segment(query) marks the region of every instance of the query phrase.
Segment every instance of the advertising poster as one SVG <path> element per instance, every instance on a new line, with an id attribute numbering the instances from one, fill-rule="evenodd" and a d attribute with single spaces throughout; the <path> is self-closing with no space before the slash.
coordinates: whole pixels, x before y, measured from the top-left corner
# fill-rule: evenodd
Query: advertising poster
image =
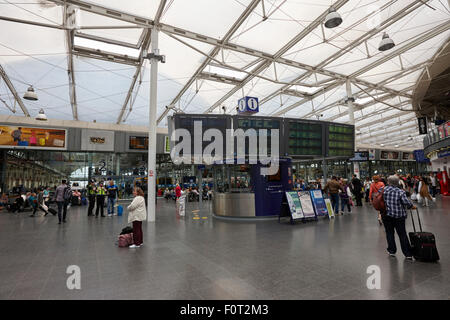
<path id="1" fill-rule="evenodd" d="M 330 219 L 335 216 L 331 202 L 331 200 L 329 199 L 325 199 L 325 203 L 328 211 L 328 216 Z"/>
<path id="2" fill-rule="evenodd" d="M 286 195 L 290 210 L 292 218 L 295 219 L 299 219 L 304 217 L 299 197 L 297 192 L 286 192 Z"/>
<path id="3" fill-rule="evenodd" d="M 327 216 L 328 212 L 327 207 L 322 194 L 321 190 L 311 190 L 310 193 L 311 193 L 311 197 L 317 216 Z"/>
<path id="4" fill-rule="evenodd" d="M 380 159 L 383 160 L 399 160 L 399 152 L 395 151 L 381 151 Z"/>
<path id="5" fill-rule="evenodd" d="M 311 200 L 311 196 L 309 191 L 301 191 L 297 193 L 300 201 L 303 212 L 304 217 L 307 218 L 315 217 L 316 216 L 313 204 Z"/>
<path id="6" fill-rule="evenodd" d="M 415 153 L 409 152 L 403 152 L 402 156 L 402 160 L 407 161 L 415 161 L 414 154 Z"/>
<path id="7" fill-rule="evenodd" d="M 165 136 L 164 139 L 164 152 L 167 154 L 171 153 L 170 152 L 170 143 L 169 136 Z"/>
<path id="8" fill-rule="evenodd" d="M 34 127 L 18 126 L 0 125 L 0 147 L 4 148 L 19 147 L 30 149 L 54 149 L 65 150 L 67 147 L 67 131 L 63 129 L 35 128 Z"/>
<path id="9" fill-rule="evenodd" d="M 368 153 L 370 154 L 368 156 L 369 160 L 375 160 L 375 149 L 369 149 Z"/>

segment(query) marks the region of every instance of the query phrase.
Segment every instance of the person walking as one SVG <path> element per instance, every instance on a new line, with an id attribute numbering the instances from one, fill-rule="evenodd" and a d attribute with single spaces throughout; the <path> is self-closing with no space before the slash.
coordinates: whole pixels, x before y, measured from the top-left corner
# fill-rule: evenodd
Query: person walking
<path id="1" fill-rule="evenodd" d="M 373 181 L 370 187 L 369 194 L 369 200 L 371 204 L 373 199 L 373 198 L 378 191 L 386 185 L 381 181 L 380 176 L 376 175 L 374 176 L 373 177 Z M 382 216 L 381 212 L 378 212 L 378 221 L 381 226 L 382 224 Z"/>
<path id="2" fill-rule="evenodd" d="M 352 186 L 351 190 L 352 192 L 355 196 L 356 202 L 356 206 L 362 206 L 362 196 L 363 198 L 362 190 L 363 186 L 360 179 L 358 178 L 356 174 L 353 174 L 353 178 L 351 182 L 351 186 Z"/>
<path id="3" fill-rule="evenodd" d="M 351 211 L 350 200 L 352 196 L 349 185 L 347 179 L 343 179 L 340 187 L 341 191 L 340 190 L 339 194 L 341 201 L 341 215 L 344 215 L 344 211 L 346 205 L 350 214 Z"/>
<path id="4" fill-rule="evenodd" d="M 54 201 L 56 201 L 58 208 L 58 220 L 59 220 L 58 224 L 61 224 L 61 222 L 66 222 L 67 208 L 68 204 L 70 200 L 69 196 L 72 192 L 65 179 L 63 179 L 61 185 L 59 185 L 56 189 L 54 196 Z"/>
<path id="5" fill-rule="evenodd" d="M 420 177 L 419 182 L 419 186 L 418 188 L 421 199 L 422 198 L 424 207 L 428 207 L 429 205 L 429 200 L 432 201 L 433 201 L 433 199 L 430 194 L 429 191 L 428 181 L 427 181 L 426 177 Z"/>
<path id="6" fill-rule="evenodd" d="M 330 197 L 333 209 L 336 214 L 338 214 L 339 210 L 339 190 L 341 189 L 340 185 L 336 176 L 332 176 L 331 180 L 327 182 L 324 189 L 324 193 L 329 193 L 329 197 Z"/>
<path id="7" fill-rule="evenodd" d="M 128 216 L 128 223 L 132 223 L 133 227 L 133 244 L 128 247 L 130 248 L 140 248 L 143 244 L 143 240 L 142 223 L 146 218 L 146 214 L 147 212 L 145 204 L 144 191 L 140 188 L 135 188 L 133 192 L 134 199 L 131 203 L 127 208 L 129 213 Z"/>
<path id="8" fill-rule="evenodd" d="M 100 210 L 101 216 L 101 217 L 105 217 L 104 212 L 104 207 L 106 191 L 106 188 L 104 187 L 102 182 L 101 181 L 99 185 L 96 189 L 96 200 L 97 204 L 95 216 L 98 217 Z"/>
<path id="9" fill-rule="evenodd" d="M 118 187 L 115 185 L 113 180 L 110 180 L 109 184 L 107 187 L 108 200 L 107 207 L 108 217 L 110 217 L 113 215 L 115 215 L 114 210 L 114 209 L 116 198 L 118 198 Z"/>
<path id="10" fill-rule="evenodd" d="M 46 216 L 48 213 L 48 208 L 45 203 L 44 193 L 42 189 L 40 187 L 38 190 L 38 194 L 33 194 L 33 196 L 36 201 L 35 205 L 33 205 L 33 211 L 32 215 L 29 216 L 34 217 L 36 212 L 38 209 L 44 212 L 44 216 Z"/>
<path id="11" fill-rule="evenodd" d="M 395 239 L 395 231 L 396 231 L 400 241 L 402 251 L 407 260 L 412 260 L 412 255 L 411 248 L 405 227 L 405 222 L 407 215 L 405 208 L 406 207 L 410 209 L 417 209 L 407 197 L 405 191 L 399 188 L 399 178 L 394 175 L 388 177 L 388 186 L 384 187 L 383 196 L 386 208 L 386 213 L 383 217 L 383 223 L 385 227 L 387 243 L 388 245 L 387 251 L 390 256 L 395 256 L 397 249 Z"/>
<path id="12" fill-rule="evenodd" d="M 93 210 L 95 206 L 96 194 L 96 190 L 95 183 L 92 181 L 91 180 L 89 184 L 87 187 L 87 191 L 89 204 L 88 209 L 88 216 L 93 216 Z"/>

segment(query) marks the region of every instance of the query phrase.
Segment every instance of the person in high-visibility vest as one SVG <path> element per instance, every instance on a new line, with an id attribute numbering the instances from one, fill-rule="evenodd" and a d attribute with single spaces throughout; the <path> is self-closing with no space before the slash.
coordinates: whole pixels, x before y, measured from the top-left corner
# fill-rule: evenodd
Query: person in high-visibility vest
<path id="1" fill-rule="evenodd" d="M 93 216 L 93 210 L 95 206 L 96 194 L 97 192 L 95 184 L 92 180 L 89 185 L 87 187 L 87 191 L 89 203 L 88 212 L 88 216 Z"/>
<path id="2" fill-rule="evenodd" d="M 98 217 L 99 211 L 100 208 L 101 210 L 101 217 L 105 217 L 104 212 L 104 205 L 106 193 L 107 192 L 105 187 L 104 187 L 102 181 L 99 186 L 98 188 L 97 186 L 96 199 L 97 203 L 96 212 L 95 216 Z"/>

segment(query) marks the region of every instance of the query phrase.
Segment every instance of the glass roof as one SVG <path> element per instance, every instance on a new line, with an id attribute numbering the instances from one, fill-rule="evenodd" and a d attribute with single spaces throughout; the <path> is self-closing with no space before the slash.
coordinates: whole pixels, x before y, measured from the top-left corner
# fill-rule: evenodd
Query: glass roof
<path id="1" fill-rule="evenodd" d="M 385 135 L 377 134 L 396 124 L 402 124 L 402 135 L 418 136 L 417 122 L 411 104 L 411 95 L 421 74 L 450 37 L 450 10 L 448 1 L 375 0 L 166 0 L 91 1 L 0 0 L 0 29 L 7 32 L 0 32 L 0 63 L 21 98 L 31 84 L 39 97 L 38 101 L 21 100 L 33 118 L 42 107 L 49 118 L 73 120 L 74 114 L 71 99 L 71 80 L 74 82 L 77 120 L 140 125 L 148 125 L 150 73 L 148 60 L 140 58 L 148 52 L 148 32 L 153 32 L 153 20 L 158 20 L 160 54 L 166 55 L 166 63 L 158 64 L 158 126 L 167 126 L 167 106 L 186 113 L 236 113 L 237 100 L 246 95 L 259 97 L 261 115 L 324 120 L 349 123 L 346 80 L 350 80 L 352 94 L 355 98 L 355 124 L 360 133 L 357 137 L 357 145 L 388 145 Z M 4 81 L 0 81 L 0 114 L 24 114 Z M 342 17 L 343 23 L 332 29 L 324 27 L 325 16 L 332 5 Z M 394 42 L 395 47 L 387 51 L 379 51 L 378 46 L 385 31 Z M 401 145 L 406 148 L 420 148 L 416 140 L 410 139 Z M 391 133 L 393 144 L 398 144 L 396 132 Z M 75 25 L 75 30 L 65 27 Z"/>

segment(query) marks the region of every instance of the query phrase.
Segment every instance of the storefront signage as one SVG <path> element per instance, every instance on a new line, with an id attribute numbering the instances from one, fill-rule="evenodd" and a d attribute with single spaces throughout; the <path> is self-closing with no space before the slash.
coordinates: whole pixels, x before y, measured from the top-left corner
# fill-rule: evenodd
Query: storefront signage
<path id="1" fill-rule="evenodd" d="M 400 158 L 399 152 L 395 151 L 381 151 L 380 158 L 380 160 L 399 160 Z"/>
<path id="2" fill-rule="evenodd" d="M 170 141 L 169 136 L 165 136 L 164 139 L 164 153 L 169 154 L 170 152 Z"/>
<path id="3" fill-rule="evenodd" d="M 114 151 L 114 131 L 95 130 L 87 129 L 83 129 L 81 135 L 81 150 L 86 151 Z"/>
<path id="4" fill-rule="evenodd" d="M 304 217 L 302 208 L 299 197 L 297 192 L 286 192 L 286 195 L 289 206 L 292 219 L 299 219 Z"/>
<path id="5" fill-rule="evenodd" d="M 50 149 L 67 150 L 67 129 L 58 129 L 40 128 L 21 126 L 0 125 L 0 148 L 14 148 L 37 149 Z"/>
<path id="6" fill-rule="evenodd" d="M 365 151 L 356 152 L 354 153 L 354 157 L 349 159 L 349 161 L 368 161 L 369 157 L 369 152 Z"/>

